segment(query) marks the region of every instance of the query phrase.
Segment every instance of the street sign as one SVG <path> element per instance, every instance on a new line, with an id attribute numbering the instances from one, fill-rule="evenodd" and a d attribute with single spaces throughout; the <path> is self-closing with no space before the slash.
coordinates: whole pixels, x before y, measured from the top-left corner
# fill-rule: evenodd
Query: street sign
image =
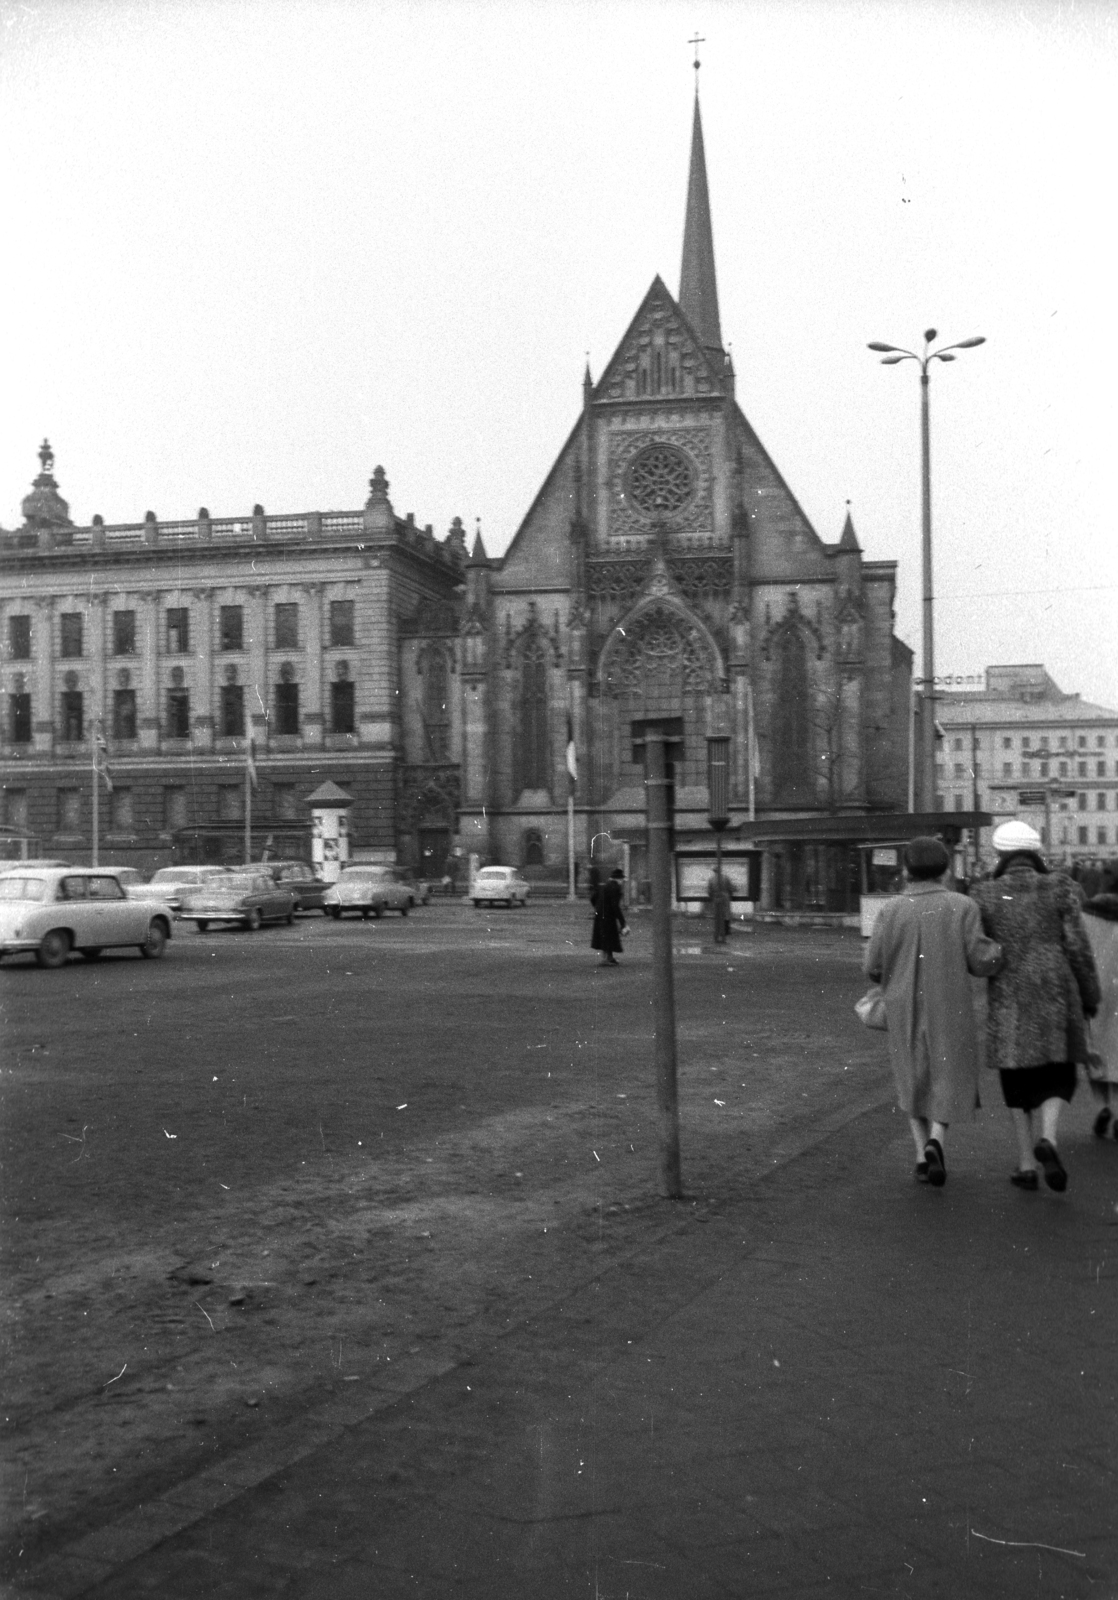
<path id="1" fill-rule="evenodd" d="M 1030 790 L 1028 791 L 1019 791 L 1018 798 L 1018 805 L 1023 808 L 1044 808 L 1046 797 L 1045 790 Z"/>

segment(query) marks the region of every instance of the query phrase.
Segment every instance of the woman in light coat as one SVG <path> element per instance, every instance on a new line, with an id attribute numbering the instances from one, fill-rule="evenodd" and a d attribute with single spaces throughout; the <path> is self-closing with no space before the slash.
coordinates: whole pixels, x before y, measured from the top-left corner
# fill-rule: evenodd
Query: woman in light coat
<path id="1" fill-rule="evenodd" d="M 949 1122 L 972 1117 L 978 1100 L 979 1040 L 970 978 L 990 976 L 998 967 L 1002 955 L 996 943 L 983 935 L 978 909 L 968 898 L 948 888 L 943 878 L 951 862 L 946 848 L 935 838 L 912 839 L 903 851 L 907 887 L 880 909 L 864 960 L 865 973 L 883 987 L 888 1024 L 888 1035 L 899 1106 L 907 1113 L 917 1153 L 916 1178 L 938 1187 L 945 1183 L 944 1142 Z"/>
<path id="2" fill-rule="evenodd" d="M 1034 829 L 1019 821 L 1008 822 L 994 830 L 993 845 L 1000 859 L 992 877 L 972 889 L 986 934 L 1003 945 L 1005 963 L 989 986 L 987 1065 L 999 1072 L 1004 1100 L 1013 1115 L 1020 1164 L 1010 1180 L 1025 1191 L 1038 1189 L 1038 1163 L 1050 1189 L 1064 1191 L 1068 1177 L 1056 1147 L 1060 1108 L 1074 1096 L 1078 1063 L 1088 1061 L 1087 1019 L 1098 1009 L 1100 997 L 1098 974 L 1081 913 L 1081 895 L 1074 883 L 1061 873 L 1049 873 L 1041 853 L 1041 839 Z"/>

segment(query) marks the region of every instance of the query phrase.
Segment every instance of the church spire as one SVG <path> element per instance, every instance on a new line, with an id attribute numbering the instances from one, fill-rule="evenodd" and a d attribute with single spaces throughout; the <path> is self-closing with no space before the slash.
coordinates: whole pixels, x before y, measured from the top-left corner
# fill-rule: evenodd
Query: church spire
<path id="1" fill-rule="evenodd" d="M 713 240 L 697 79 L 679 297 L 679 304 L 707 351 L 717 356 L 720 365 L 723 357 L 715 271 Z"/>

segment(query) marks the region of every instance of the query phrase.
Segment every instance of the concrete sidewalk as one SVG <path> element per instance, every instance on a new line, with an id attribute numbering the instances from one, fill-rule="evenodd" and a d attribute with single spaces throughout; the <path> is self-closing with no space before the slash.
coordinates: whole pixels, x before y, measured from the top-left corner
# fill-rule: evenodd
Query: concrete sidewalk
<path id="1" fill-rule="evenodd" d="M 109 1597 L 345 1600 L 584 1596 L 599 1600 L 722 1600 L 735 1596 L 1076 1597 L 1118 1597 L 1118 1291 L 1118 1147 L 1091 1139 L 1089 1097 L 1081 1089 L 1061 1136 L 1071 1181 L 1066 1196 L 1021 1194 L 1007 1182 L 1014 1154 L 1007 1113 L 996 1107 L 950 1138 L 946 1189 L 915 1186 L 907 1126 L 898 1113 L 879 1107 L 742 1190 L 732 1203 L 687 1207 L 665 1241 L 587 1286 L 541 1321 L 514 1328 L 470 1365 L 454 1368 L 361 1423 L 335 1432 L 301 1461 L 243 1491 L 231 1471 L 226 1505 L 113 1569 L 56 1566 L 71 1577 L 53 1592 Z"/>

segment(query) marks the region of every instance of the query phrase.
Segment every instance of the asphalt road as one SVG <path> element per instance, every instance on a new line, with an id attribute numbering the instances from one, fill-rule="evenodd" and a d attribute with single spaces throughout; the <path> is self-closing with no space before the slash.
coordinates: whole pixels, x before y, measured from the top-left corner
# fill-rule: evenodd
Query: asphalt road
<path id="1" fill-rule="evenodd" d="M 4 1351 L 10 1401 L 6 1415 L 8 1572 L 165 1484 L 276 1426 L 334 1389 L 431 1351 L 459 1360 L 518 1314 L 638 1243 L 659 1223 L 648 928 L 638 917 L 620 969 L 597 968 L 586 905 L 478 911 L 459 901 L 369 923 L 311 918 L 256 934 L 179 928 L 162 963 L 122 953 L 48 973 L 21 961 L 0 968 L 3 1074 Z M 723 954 L 701 949 L 702 928 L 680 922 L 676 973 L 684 1182 L 693 1203 L 741 1192 L 778 1147 L 844 1107 L 889 1094 L 881 1042 L 859 1029 L 850 1007 L 860 991 L 857 936 L 769 931 L 736 935 Z"/>

